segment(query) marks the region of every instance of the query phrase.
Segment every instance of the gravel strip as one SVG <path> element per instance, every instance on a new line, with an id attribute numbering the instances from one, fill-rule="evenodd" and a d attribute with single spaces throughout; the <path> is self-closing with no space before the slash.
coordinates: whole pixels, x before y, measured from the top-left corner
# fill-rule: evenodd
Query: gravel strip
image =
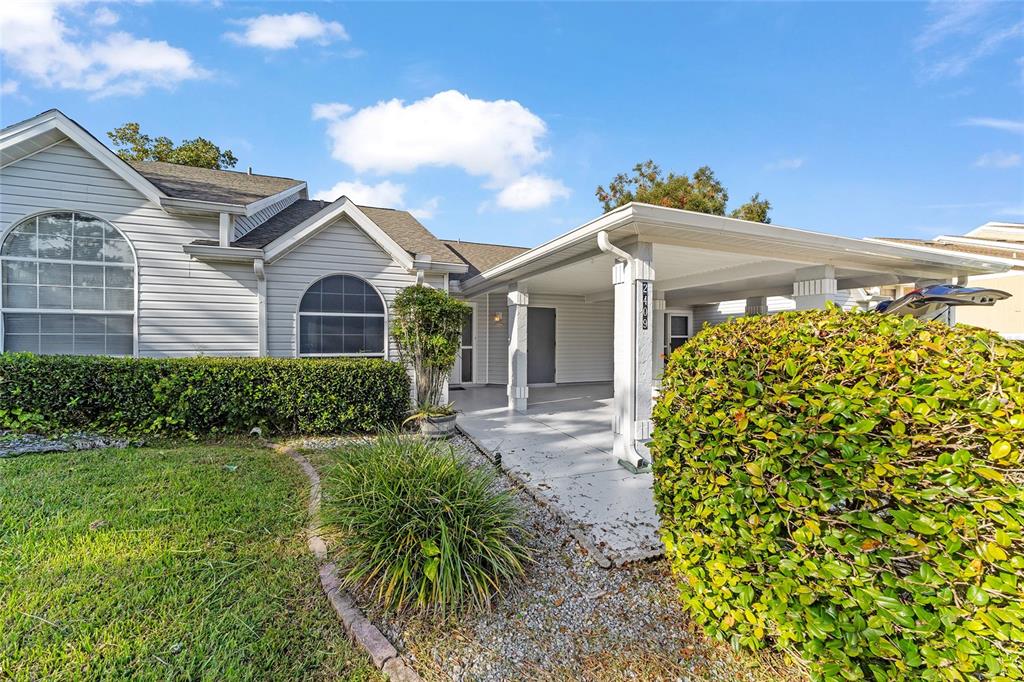
<path id="1" fill-rule="evenodd" d="M 36 453 L 78 451 L 105 448 L 126 448 L 133 444 L 130 440 L 104 437 L 92 434 L 77 433 L 56 437 L 50 437 L 34 434 L 17 434 L 13 432 L 0 431 L 0 458 L 13 457 L 26 454 Z"/>
<path id="2" fill-rule="evenodd" d="M 414 616 L 392 617 L 375 607 L 365 594 L 353 592 L 360 606 L 426 679 L 491 681 L 517 679 L 632 680 L 780 680 L 801 679 L 794 671 L 783 668 L 774 658 L 738 655 L 693 630 L 677 598 L 667 563 L 663 558 L 606 570 L 578 544 L 562 521 L 504 476 L 499 477 L 500 487 L 514 490 L 526 517 L 536 560 L 521 583 L 500 598 L 492 611 L 467 614 L 447 622 Z M 473 466 L 494 466 L 469 440 L 459 435 L 450 442 Z M 291 443 L 295 446 L 315 450 L 343 447 L 350 439 L 308 439 Z"/>

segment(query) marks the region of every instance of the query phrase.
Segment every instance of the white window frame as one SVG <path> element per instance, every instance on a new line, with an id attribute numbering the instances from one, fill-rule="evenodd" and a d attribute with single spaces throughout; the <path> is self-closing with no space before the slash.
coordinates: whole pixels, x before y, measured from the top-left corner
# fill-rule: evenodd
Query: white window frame
<path id="1" fill-rule="evenodd" d="M 57 213 L 67 213 L 78 214 L 101 221 L 114 229 L 127 243 L 132 256 L 133 279 L 132 284 L 132 311 L 80 309 L 46 308 L 7 308 L 3 299 L 3 286 L 0 282 L 0 353 L 5 352 L 4 314 L 54 314 L 77 315 L 132 316 L 132 352 L 130 356 L 114 356 L 139 358 L 139 285 L 140 267 L 138 255 L 134 244 L 125 232 L 110 220 L 89 212 L 67 207 L 56 207 L 27 214 L 9 223 L 0 233 L 0 250 L 14 229 L 30 220 Z M 106 265 L 106 263 L 90 261 L 78 261 L 70 259 L 42 259 L 30 257 L 0 255 L 0 268 L 5 260 L 40 263 L 40 262 L 76 265 Z"/>
<path id="2" fill-rule="evenodd" d="M 461 332 L 460 335 L 460 342 L 459 353 L 456 364 L 453 368 L 452 375 L 449 381 L 449 385 L 460 385 L 464 386 L 477 384 L 478 370 L 478 357 L 477 306 L 476 302 L 465 302 L 471 307 L 471 329 L 472 331 L 471 346 L 465 346 L 461 344 Z M 470 381 L 466 382 L 462 381 L 461 373 L 462 367 L 462 351 L 468 348 L 471 350 L 472 366 L 472 375 Z M 460 372 L 455 372 L 456 367 Z"/>
<path id="3" fill-rule="evenodd" d="M 301 292 L 295 304 L 293 357 L 300 358 L 339 357 L 374 358 L 390 359 L 390 337 L 389 328 L 390 313 L 388 301 L 377 286 L 372 282 L 363 276 L 349 272 L 334 272 L 317 277 L 309 282 Z M 376 313 L 339 313 L 305 312 L 300 311 L 302 300 L 311 287 L 321 281 L 335 276 L 343 276 L 352 277 L 360 280 L 372 288 L 379 297 L 383 305 L 384 335 L 384 347 L 382 352 L 376 353 L 300 353 L 301 341 L 300 337 L 301 329 L 300 318 L 306 316 L 329 317 L 368 317 L 377 318 L 382 316 Z"/>

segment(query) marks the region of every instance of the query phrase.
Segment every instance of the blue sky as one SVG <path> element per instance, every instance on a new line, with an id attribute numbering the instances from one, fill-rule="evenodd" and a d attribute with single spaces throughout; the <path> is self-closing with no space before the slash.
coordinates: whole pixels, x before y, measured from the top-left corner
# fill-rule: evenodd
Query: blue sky
<path id="1" fill-rule="evenodd" d="M 534 246 L 601 213 L 593 189 L 639 161 L 652 158 L 666 170 L 689 172 L 708 163 L 729 189 L 733 207 L 757 191 L 772 202 L 774 223 L 855 236 L 917 236 L 963 232 L 987 220 L 1024 220 L 1024 5 L 1007 3 L 439 4 L 259 3 L 154 3 L 6 2 L 0 10 L 0 117 L 4 126 L 56 106 L 99 136 L 127 120 L 140 122 L 145 132 L 177 139 L 202 135 L 234 151 L 243 170 L 307 179 L 312 193 L 328 197 L 342 189 L 357 201 L 410 208 L 439 236 Z"/>

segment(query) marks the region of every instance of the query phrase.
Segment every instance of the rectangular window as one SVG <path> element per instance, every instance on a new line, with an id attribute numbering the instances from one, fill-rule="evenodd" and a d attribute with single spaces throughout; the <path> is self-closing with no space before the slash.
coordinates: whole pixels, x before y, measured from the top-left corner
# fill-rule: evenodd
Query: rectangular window
<path id="1" fill-rule="evenodd" d="M 70 314 L 4 313 L 4 350 L 11 352 L 27 351 L 39 354 L 54 354 L 87 355 L 98 354 L 128 356 L 133 355 L 133 315 L 92 315 Z"/>

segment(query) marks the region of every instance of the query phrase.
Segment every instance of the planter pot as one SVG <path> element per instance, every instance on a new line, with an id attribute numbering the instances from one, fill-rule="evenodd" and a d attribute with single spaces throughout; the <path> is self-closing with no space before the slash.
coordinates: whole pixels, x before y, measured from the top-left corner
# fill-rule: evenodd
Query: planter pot
<path id="1" fill-rule="evenodd" d="M 422 435 L 430 439 L 448 438 L 454 433 L 455 429 L 456 414 L 433 417 L 428 417 L 420 421 L 420 430 Z"/>

